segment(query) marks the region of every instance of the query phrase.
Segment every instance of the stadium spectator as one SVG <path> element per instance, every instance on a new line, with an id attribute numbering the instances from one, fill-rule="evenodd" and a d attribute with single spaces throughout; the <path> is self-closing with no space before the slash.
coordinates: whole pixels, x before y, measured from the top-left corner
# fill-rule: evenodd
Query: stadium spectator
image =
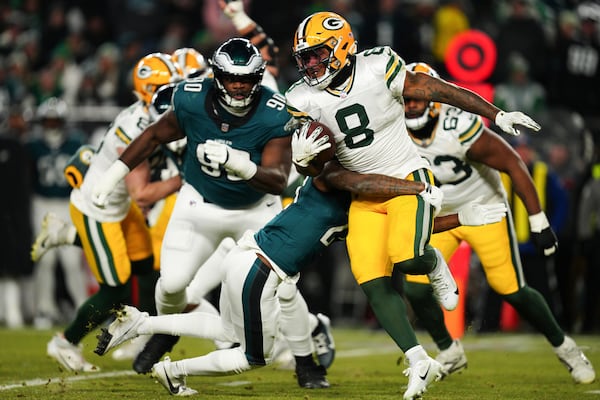
<path id="1" fill-rule="evenodd" d="M 30 277 L 32 272 L 32 264 L 29 259 L 27 242 L 31 240 L 30 200 L 31 192 L 28 169 L 27 154 L 19 137 L 15 136 L 15 131 L 9 129 L 7 122 L 8 112 L 8 104 L 0 104 L 0 175 L 4 187 L 10 188 L 10 195 L 1 195 L 0 206 L 0 250 L 3 256 L 0 265 L 0 303 L 5 325 L 9 328 L 21 328 L 25 322 L 25 316 L 23 310 L 21 287 L 24 279 Z"/>
<path id="2" fill-rule="evenodd" d="M 69 197 L 71 188 L 64 176 L 63 171 L 69 159 L 85 142 L 85 137 L 78 131 L 67 125 L 67 121 L 69 110 L 66 102 L 57 98 L 50 98 L 42 103 L 36 111 L 36 119 L 38 123 L 26 144 L 30 164 L 31 180 L 33 188 L 32 219 L 35 235 L 39 235 L 44 217 L 48 212 L 65 220 L 69 220 Z M 66 288 L 75 310 L 87 299 L 87 274 L 82 264 L 82 252 L 80 248 L 69 246 L 53 250 L 43 258 L 36 261 L 34 277 L 36 307 L 33 323 L 36 328 L 47 329 L 59 323 L 66 322 L 71 316 L 65 315 L 57 303 L 56 288 L 56 270 L 59 266 L 63 269 Z"/>

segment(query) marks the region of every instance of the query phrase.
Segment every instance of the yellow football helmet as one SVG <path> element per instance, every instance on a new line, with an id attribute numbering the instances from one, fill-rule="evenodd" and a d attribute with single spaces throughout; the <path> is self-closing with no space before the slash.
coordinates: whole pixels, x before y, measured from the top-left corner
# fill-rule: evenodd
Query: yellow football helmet
<path id="1" fill-rule="evenodd" d="M 325 89 L 342 68 L 351 63 L 351 56 L 357 52 L 357 43 L 348 22 L 338 14 L 331 12 L 317 12 L 304 19 L 299 25 L 294 36 L 292 50 L 300 73 L 306 83 L 319 89 Z M 314 60 L 319 60 L 318 64 L 314 64 Z"/>
<path id="2" fill-rule="evenodd" d="M 180 69 L 180 73 L 185 79 L 190 78 L 194 78 L 203 75 L 209 71 L 209 68 L 204 56 L 199 52 L 192 48 L 185 47 L 177 49 L 173 52 L 172 57 L 175 62 Z"/>
<path id="3" fill-rule="evenodd" d="M 441 103 L 437 102 L 430 102 L 429 104 L 421 116 L 414 118 L 406 118 L 406 124 L 409 129 L 414 130 L 422 128 L 429 120 L 438 116 L 441 108 Z M 423 62 L 417 62 L 406 65 L 406 70 L 414 72 L 425 73 L 436 78 L 440 78 L 439 74 L 429 65 Z"/>
<path id="4" fill-rule="evenodd" d="M 163 53 L 152 53 L 142 58 L 135 66 L 133 72 L 133 85 L 135 95 L 146 104 L 150 104 L 153 95 L 160 86 L 170 83 L 180 81 L 182 77 L 170 55 Z"/>

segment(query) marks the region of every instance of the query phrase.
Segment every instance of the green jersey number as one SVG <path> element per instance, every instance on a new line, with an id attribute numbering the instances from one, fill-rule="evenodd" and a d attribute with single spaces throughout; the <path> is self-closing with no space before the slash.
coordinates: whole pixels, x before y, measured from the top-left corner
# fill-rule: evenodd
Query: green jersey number
<path id="1" fill-rule="evenodd" d="M 346 135 L 344 139 L 347 148 L 352 149 L 368 146 L 373 142 L 374 131 L 368 128 L 367 127 L 370 121 L 363 105 L 358 104 L 354 104 L 338 110 L 335 116 L 340 131 Z M 352 121 L 352 126 L 351 128 L 347 122 Z"/>

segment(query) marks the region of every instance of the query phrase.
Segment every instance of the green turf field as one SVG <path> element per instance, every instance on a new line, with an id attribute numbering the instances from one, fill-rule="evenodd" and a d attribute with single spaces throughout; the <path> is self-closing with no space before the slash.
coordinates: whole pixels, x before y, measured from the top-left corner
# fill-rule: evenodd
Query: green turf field
<path id="1" fill-rule="evenodd" d="M 278 370 L 270 366 L 237 376 L 219 377 L 188 377 L 188 385 L 201 393 L 192 398 L 205 399 L 259 399 L 264 400 L 287 399 L 315 400 L 322 399 L 401 399 L 408 379 L 402 375 L 404 364 L 396 365 L 400 353 L 385 333 L 378 331 L 334 328 L 337 356 L 328 376 L 332 388 L 321 390 L 307 390 L 298 388 L 292 371 Z M 468 369 L 431 386 L 423 399 L 459 399 L 463 400 L 506 399 L 600 400 L 600 380 L 590 385 L 575 385 L 565 368 L 559 363 L 547 342 L 540 336 L 504 333 L 491 335 L 466 335 L 463 342 L 469 360 Z M 102 357 L 93 354 L 96 343 L 95 334 L 91 334 L 84 343 L 84 353 L 87 359 L 101 367 L 102 372 L 74 374 L 62 371 L 56 362 L 46 356 L 46 343 L 54 332 L 46 331 L 0 329 L 0 399 L 60 399 L 64 400 L 103 399 L 166 399 L 171 397 L 162 387 L 148 376 L 134 374 L 130 367 L 130 362 L 113 361 L 109 354 Z M 212 349 L 212 342 L 184 337 L 170 356 L 173 360 L 202 354 Z M 576 340 L 596 367 L 600 369 L 600 336 L 575 336 Z M 423 335 L 418 335 L 430 354 L 436 355 L 431 340 Z"/>

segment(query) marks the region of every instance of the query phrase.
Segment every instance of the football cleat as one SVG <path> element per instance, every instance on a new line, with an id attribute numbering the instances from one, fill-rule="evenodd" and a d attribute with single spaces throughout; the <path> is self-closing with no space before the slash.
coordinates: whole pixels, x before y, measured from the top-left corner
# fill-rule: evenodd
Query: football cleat
<path id="1" fill-rule="evenodd" d="M 595 379 L 595 371 L 591 363 L 584 354 L 577 346 L 573 339 L 565 335 L 564 343 L 559 346 L 554 348 L 554 350 L 559 359 L 566 367 L 570 373 L 575 383 L 586 384 L 592 383 Z"/>
<path id="2" fill-rule="evenodd" d="M 154 334 L 148 341 L 141 352 L 138 354 L 133 363 L 133 368 L 137 373 L 142 374 L 150 372 L 154 364 L 158 362 L 165 353 L 170 352 L 175 344 L 179 341 L 180 337 L 164 334 Z"/>
<path id="3" fill-rule="evenodd" d="M 317 356 L 320 365 L 327 369 L 330 367 L 334 360 L 335 356 L 335 345 L 331 330 L 331 326 L 330 319 L 326 316 L 320 313 L 316 315 L 318 322 L 317 326 L 312 333 L 312 339 Z"/>
<path id="4" fill-rule="evenodd" d="M 451 345 L 451 346 L 446 349 L 439 352 L 435 359 L 437 361 L 442 365 L 442 373 L 440 379 L 442 379 L 448 375 L 462 370 L 463 369 L 467 368 L 467 359 L 462 345 L 459 340 L 454 340 Z"/>
<path id="5" fill-rule="evenodd" d="M 433 270 L 427 275 L 429 279 L 435 296 L 440 304 L 448 311 L 454 310 L 458 306 L 459 293 L 458 288 L 446 262 L 439 250 L 434 248 L 437 262 Z"/>
<path id="6" fill-rule="evenodd" d="M 412 400 L 421 398 L 422 394 L 426 391 L 429 384 L 440 379 L 442 371 L 442 365 L 431 357 L 428 357 L 427 359 L 416 362 L 415 366 L 408 368 L 403 371 L 404 375 L 408 376 L 409 380 L 407 388 L 403 396 L 403 400 Z"/>
<path id="7" fill-rule="evenodd" d="M 300 366 L 296 365 L 296 369 L 295 370 L 298 383 L 300 387 L 308 389 L 329 388 L 330 385 L 325 376 L 327 373 L 325 368 L 321 365 Z"/>
<path id="8" fill-rule="evenodd" d="M 187 387 L 185 377 L 178 378 L 173 375 L 171 371 L 172 363 L 169 357 L 165 357 L 163 361 L 157 363 L 152 367 L 151 374 L 160 384 L 162 384 L 171 395 L 184 397 L 194 395 L 199 393 L 195 390 Z"/>
<path id="9" fill-rule="evenodd" d="M 137 327 L 150 315 L 146 312 L 142 312 L 134 307 L 125 305 L 123 308 L 117 311 L 115 320 L 106 328 L 101 328 L 101 334 L 97 336 L 98 342 L 97 346 L 94 352 L 99 355 L 103 355 L 112 348 L 117 346 L 128 340 L 135 338 L 140 335 L 137 332 Z"/>
<path id="10" fill-rule="evenodd" d="M 65 369 L 75 372 L 96 372 L 100 371 L 100 368 L 86 361 L 82 354 L 82 346 L 75 345 L 66 340 L 62 334 L 57 333 L 50 341 L 47 345 L 47 355 L 59 362 Z"/>
<path id="11" fill-rule="evenodd" d="M 55 214 L 48 211 L 44 217 L 42 223 L 42 228 L 40 232 L 37 236 L 30 253 L 33 262 L 37 262 L 49 250 L 54 247 L 73 243 L 76 233 L 74 226 L 70 225 Z"/>

